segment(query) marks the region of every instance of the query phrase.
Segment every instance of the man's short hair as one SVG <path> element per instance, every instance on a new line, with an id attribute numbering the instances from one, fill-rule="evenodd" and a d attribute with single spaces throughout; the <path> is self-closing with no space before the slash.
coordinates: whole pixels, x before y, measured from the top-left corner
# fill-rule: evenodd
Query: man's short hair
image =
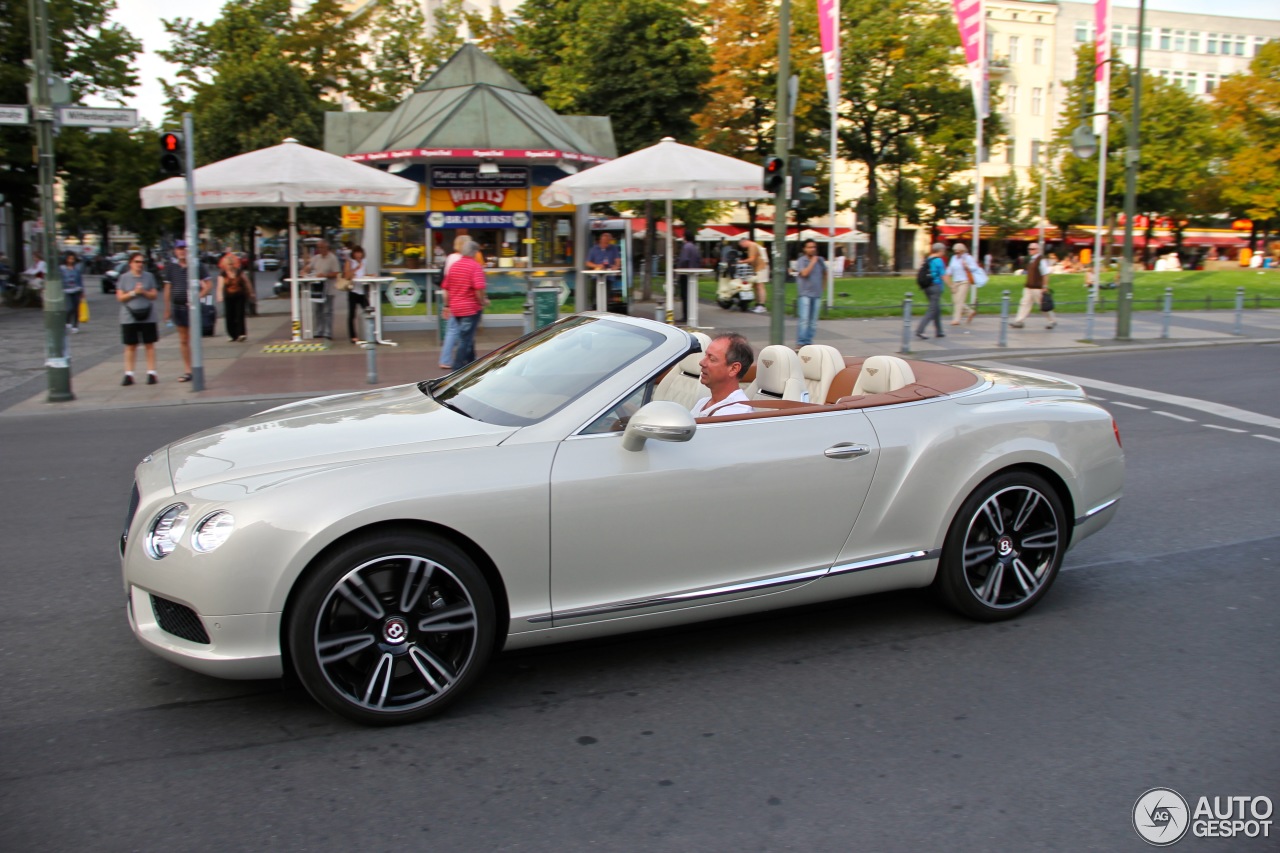
<path id="1" fill-rule="evenodd" d="M 740 363 L 741 367 L 738 376 L 740 380 L 748 371 L 754 362 L 754 354 L 750 342 L 742 335 L 735 332 L 717 334 L 713 340 L 723 340 L 728 342 L 726 350 L 726 363 L 731 364 L 735 362 Z"/>
<path id="2" fill-rule="evenodd" d="M 946 252 L 946 247 L 945 243 L 941 242 L 935 242 L 932 246 L 932 252 L 941 254 Z"/>
<path id="3" fill-rule="evenodd" d="M 460 254 L 466 257 L 474 258 L 480 248 L 478 244 L 474 240 L 469 240 L 461 247 Z"/>

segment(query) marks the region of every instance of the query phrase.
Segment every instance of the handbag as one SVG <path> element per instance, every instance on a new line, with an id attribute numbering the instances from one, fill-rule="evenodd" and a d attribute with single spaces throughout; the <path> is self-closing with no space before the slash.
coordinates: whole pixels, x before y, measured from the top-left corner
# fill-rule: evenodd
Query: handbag
<path id="1" fill-rule="evenodd" d="M 86 300 L 82 298 L 79 303 L 77 319 L 79 323 L 87 323 L 90 319 L 90 310 Z"/>
<path id="2" fill-rule="evenodd" d="M 353 280 L 340 276 L 335 279 L 335 288 L 339 291 L 350 291 L 353 287 Z"/>
<path id="3" fill-rule="evenodd" d="M 1040 302 L 1040 310 L 1043 312 L 1049 312 L 1054 310 L 1055 306 L 1055 302 L 1053 296 L 1052 291 L 1045 287 Z"/>
<path id="4" fill-rule="evenodd" d="M 126 305 L 130 315 L 135 323 L 144 323 L 149 321 L 151 314 L 152 306 L 149 300 L 145 306 L 141 307 L 130 304 Z"/>

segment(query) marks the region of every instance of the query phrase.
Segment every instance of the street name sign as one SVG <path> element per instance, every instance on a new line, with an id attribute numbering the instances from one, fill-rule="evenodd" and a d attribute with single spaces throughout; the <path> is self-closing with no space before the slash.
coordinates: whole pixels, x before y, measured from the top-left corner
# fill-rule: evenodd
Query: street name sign
<path id="1" fill-rule="evenodd" d="M 139 125 L 138 110 L 130 108 L 98 108 L 71 106 L 59 106 L 58 110 L 60 122 L 64 127 L 90 127 L 133 128 Z"/>
<path id="2" fill-rule="evenodd" d="M 25 125 L 29 123 L 29 108 L 25 105 L 0 105 L 0 125 Z"/>

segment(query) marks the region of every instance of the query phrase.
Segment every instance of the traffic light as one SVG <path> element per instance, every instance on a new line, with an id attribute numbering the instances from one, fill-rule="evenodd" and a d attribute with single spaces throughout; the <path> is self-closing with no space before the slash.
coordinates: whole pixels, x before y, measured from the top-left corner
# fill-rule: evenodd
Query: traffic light
<path id="1" fill-rule="evenodd" d="M 174 132 L 165 132 L 160 135 L 161 156 L 160 167 L 162 172 L 169 175 L 181 175 L 185 173 L 185 165 L 184 142 L 182 134 Z"/>
<path id="2" fill-rule="evenodd" d="M 763 170 L 763 187 L 767 193 L 776 194 L 783 191 L 785 186 L 784 163 L 782 157 L 772 156 L 765 159 Z"/>
<path id="3" fill-rule="evenodd" d="M 816 184 L 817 179 L 814 171 L 817 165 L 817 161 L 798 157 L 791 157 L 789 165 L 790 184 L 791 190 L 790 196 L 794 205 L 813 203 L 819 200 L 816 192 L 810 188 Z"/>

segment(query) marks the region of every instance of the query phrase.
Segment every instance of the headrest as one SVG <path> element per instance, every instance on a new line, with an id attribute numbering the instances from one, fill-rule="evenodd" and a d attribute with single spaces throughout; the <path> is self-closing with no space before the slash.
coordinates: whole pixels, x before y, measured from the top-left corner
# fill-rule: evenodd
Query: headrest
<path id="1" fill-rule="evenodd" d="M 914 372 L 908 362 L 898 356 L 871 356 L 864 361 L 852 392 L 854 395 L 863 394 L 877 394 L 897 390 L 915 382 Z"/>
<path id="2" fill-rule="evenodd" d="M 702 379 L 702 357 L 707 353 L 707 347 L 711 346 L 711 339 L 700 332 L 690 332 L 703 347 L 700 351 L 690 353 L 676 363 L 676 370 L 695 379 Z"/>
<path id="3" fill-rule="evenodd" d="M 799 359 L 795 352 L 783 345 L 770 345 L 763 349 L 756 360 L 756 385 L 760 393 L 776 399 L 782 399 L 797 383 L 802 389 L 804 378 Z"/>
<path id="4" fill-rule="evenodd" d="M 844 368 L 843 356 L 832 346 L 811 344 L 801 348 L 798 353 L 804 378 L 809 381 L 821 381 L 825 376 L 830 377 Z"/>

